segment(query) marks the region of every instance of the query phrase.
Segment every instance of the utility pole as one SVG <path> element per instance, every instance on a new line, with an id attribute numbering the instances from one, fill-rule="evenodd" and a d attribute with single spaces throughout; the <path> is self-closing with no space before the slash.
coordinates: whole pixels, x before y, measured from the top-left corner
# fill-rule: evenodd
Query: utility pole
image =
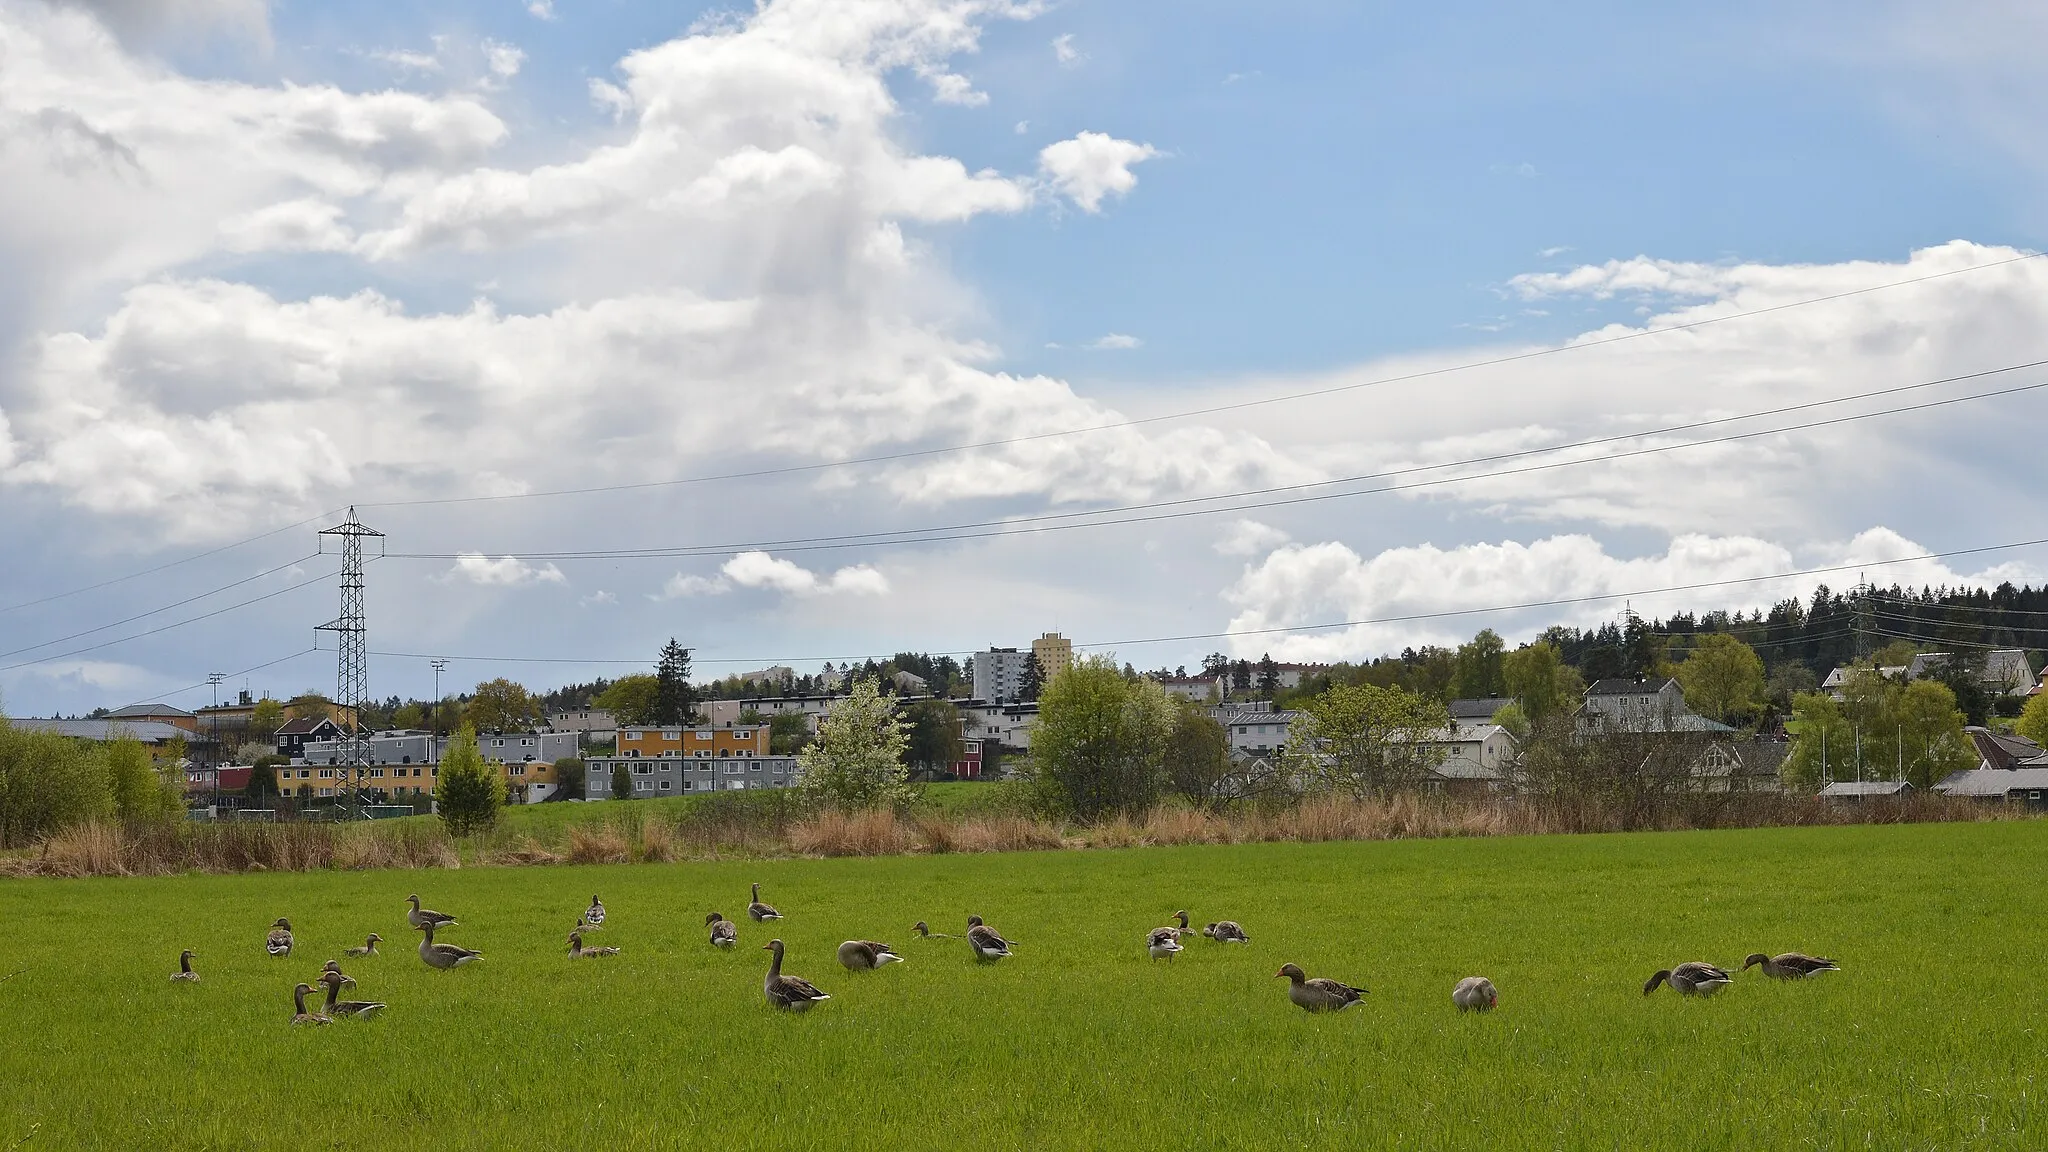
<path id="1" fill-rule="evenodd" d="M 337 705 L 346 711 L 348 722 L 339 757 L 345 809 L 352 818 L 365 817 L 363 785 L 370 756 L 369 732 L 362 724 L 362 710 L 368 699 L 366 629 L 364 600 L 363 539 L 381 538 L 385 535 L 362 524 L 352 506 L 344 523 L 319 533 L 319 537 L 338 536 L 342 555 L 340 614 L 334 621 L 317 628 L 337 633 Z"/>
<path id="2" fill-rule="evenodd" d="M 218 687 L 227 674 L 220 672 L 210 672 L 206 679 L 212 690 L 212 708 L 209 712 L 209 736 L 208 765 L 213 777 L 212 786 L 209 791 L 209 804 L 217 810 L 220 790 L 218 773 L 221 760 L 218 737 Z"/>
<path id="3" fill-rule="evenodd" d="M 439 734 L 436 729 L 442 702 L 441 689 L 441 674 L 451 662 L 446 658 L 435 658 L 430 662 L 435 674 L 435 684 L 433 708 L 434 722 L 430 722 L 429 727 L 430 742 L 428 751 L 430 764 L 438 764 L 438 746 Z"/>

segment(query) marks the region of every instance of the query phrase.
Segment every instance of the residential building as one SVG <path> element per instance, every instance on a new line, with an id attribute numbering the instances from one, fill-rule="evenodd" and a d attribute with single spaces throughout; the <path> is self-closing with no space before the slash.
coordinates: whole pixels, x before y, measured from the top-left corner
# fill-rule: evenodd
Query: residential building
<path id="1" fill-rule="evenodd" d="M 614 772 L 623 768 L 631 779 L 635 799 L 718 791 L 793 787 L 799 780 L 798 766 L 796 757 L 763 755 L 755 756 L 724 755 L 709 757 L 627 757 L 593 758 L 586 761 L 584 800 L 612 800 Z"/>
<path id="2" fill-rule="evenodd" d="M 108 720 L 161 723 L 182 729 L 188 734 L 197 734 L 199 730 L 198 719 L 194 713 L 160 703 L 127 706 L 107 713 L 103 718 Z"/>
<path id="3" fill-rule="evenodd" d="M 774 685 L 784 685 L 795 679 L 795 671 L 787 666 L 776 665 L 768 668 L 738 674 L 738 679 L 743 683 L 758 683 Z"/>
<path id="4" fill-rule="evenodd" d="M 1197 702 L 1214 703 L 1222 700 L 1228 693 L 1227 676 L 1194 676 L 1190 677 L 1168 677 L 1156 681 L 1168 694 Z"/>
<path id="5" fill-rule="evenodd" d="M 810 718 L 811 730 L 815 733 L 817 720 L 823 716 L 838 697 L 826 696 L 778 696 L 738 700 L 724 700 L 700 702 L 696 709 L 710 727 L 728 727 L 737 725 L 742 714 L 751 711 L 768 717 L 789 712 L 800 713 Z"/>
<path id="6" fill-rule="evenodd" d="M 276 754 L 295 759 L 303 756 L 307 743 L 338 740 L 344 733 L 334 720 L 324 715 L 289 718 L 276 732 L 274 739 Z"/>
<path id="7" fill-rule="evenodd" d="M 1039 705 L 1035 702 L 999 702 L 976 698 L 950 700 L 961 715 L 965 738 L 994 740 L 1006 748 L 1028 750 L 1039 713 Z"/>
<path id="8" fill-rule="evenodd" d="M 487 762 L 498 765 L 514 802 L 537 802 L 551 794 L 557 784 L 554 760 L 576 756 L 578 739 L 575 733 L 486 733 L 477 737 L 478 749 Z M 369 758 L 361 784 L 401 798 L 431 796 L 450 739 L 414 729 L 373 733 L 369 741 Z M 342 740 L 337 738 L 307 742 L 293 764 L 277 769 L 280 790 L 290 795 L 331 798 L 350 786 L 340 761 L 345 753 Z"/>
<path id="9" fill-rule="evenodd" d="M 1031 644 L 1031 654 L 1037 662 L 1044 681 L 1048 682 L 1060 673 L 1071 667 L 1073 662 L 1073 647 L 1070 640 L 1057 632 L 1043 634 Z"/>
<path id="10" fill-rule="evenodd" d="M 612 713 L 606 710 L 584 707 L 554 712 L 548 716 L 548 725 L 551 730 L 558 733 L 570 733 L 598 739 L 611 739 L 618 727 Z"/>
<path id="11" fill-rule="evenodd" d="M 1968 726 L 1964 729 L 1980 758 L 1980 768 L 2009 770 L 2024 767 L 2048 766 L 2048 756 L 2039 744 L 2020 736 L 1994 732 L 1980 726 Z"/>
<path id="12" fill-rule="evenodd" d="M 717 727 L 624 727 L 619 729 L 615 755 L 619 759 L 659 759 L 752 758 L 768 756 L 770 748 L 769 725 L 760 724 Z"/>
<path id="13" fill-rule="evenodd" d="M 2019 803 L 2031 808 L 2048 808 L 2048 765 L 2018 767 L 2009 769 L 1983 768 L 1953 773 L 1935 785 L 1933 791 L 1950 797 Z"/>
<path id="14" fill-rule="evenodd" d="M 182 727 L 160 721 L 116 720 L 105 718 L 74 720 L 24 718 L 7 720 L 8 725 L 20 730 L 44 732 L 79 739 L 102 741 L 135 738 L 156 753 L 176 740 L 189 740 L 191 734 Z"/>
<path id="15" fill-rule="evenodd" d="M 1873 780 L 1869 781 L 1837 781 L 1826 784 L 1818 793 L 1821 798 L 1858 801 L 1874 797 L 1902 797 L 1912 791 L 1912 784 L 1902 781 Z"/>
<path id="16" fill-rule="evenodd" d="M 1426 743 L 1444 750 L 1445 757 L 1434 769 L 1433 790 L 1455 793 L 1471 793 L 1497 790 L 1510 784 L 1516 743 L 1504 727 L 1489 723 L 1460 723 L 1455 721 L 1442 738 Z"/>
<path id="17" fill-rule="evenodd" d="M 1699 716 L 1686 705 L 1681 687 L 1674 678 L 1653 679 L 1644 677 L 1601 679 L 1588 688 L 1579 716 L 1582 729 L 1592 734 L 1608 731 L 1640 733 L 1726 733 L 1735 731 L 1731 727 Z"/>
<path id="18" fill-rule="evenodd" d="M 1449 713 L 1454 722 L 1464 724 L 1488 724 L 1501 708 L 1516 703 L 1513 697 L 1489 697 L 1454 700 L 1449 704 Z"/>
<path id="19" fill-rule="evenodd" d="M 1021 698 L 1027 673 L 1027 661 L 1032 660 L 1032 654 L 1013 648 L 991 648 L 973 655 L 972 698 L 992 702 L 1014 702 Z"/>
<path id="20" fill-rule="evenodd" d="M 1233 757 L 1239 759 L 1276 756 L 1286 745 L 1291 724 L 1301 715 L 1296 711 L 1275 711 L 1269 701 L 1257 701 L 1248 703 L 1222 705 L 1210 708 L 1208 713 L 1225 727 Z"/>
<path id="21" fill-rule="evenodd" d="M 2043 680 L 2038 682 L 2024 649 L 1998 649 L 1984 652 L 1976 675 L 1980 684 L 1992 695 L 2025 696 L 2039 691 L 2042 681 L 2048 681 L 2048 668 L 2041 672 Z M 1938 676 L 1942 668 L 1953 658 L 1951 653 L 1938 651 L 1917 653 L 1907 665 L 1879 668 L 1878 673 L 1892 679 L 1917 680 Z M 1843 699 L 1847 683 L 1855 676 L 1869 674 L 1872 669 L 1838 665 L 1822 682 L 1822 689 L 1838 701 Z"/>

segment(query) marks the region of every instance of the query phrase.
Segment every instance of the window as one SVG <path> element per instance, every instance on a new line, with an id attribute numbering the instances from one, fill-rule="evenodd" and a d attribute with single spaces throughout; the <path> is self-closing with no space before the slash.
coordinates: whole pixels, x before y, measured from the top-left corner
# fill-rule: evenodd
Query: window
<path id="1" fill-rule="evenodd" d="M 729 762 L 725 766 L 725 772 L 728 774 L 739 774 L 741 770 L 740 764 Z"/>
<path id="2" fill-rule="evenodd" d="M 513 776 L 522 776 L 526 773 L 526 768 L 524 764 L 510 765 L 507 772 Z"/>
<path id="3" fill-rule="evenodd" d="M 749 770 L 753 772 L 761 772 L 761 764 L 755 763 L 749 766 Z"/>
<path id="4" fill-rule="evenodd" d="M 661 790 L 670 790 L 672 786 L 671 781 L 664 779 L 660 783 Z"/>
<path id="5" fill-rule="evenodd" d="M 635 782 L 635 791 L 652 791 L 652 785 L 651 781 L 641 780 Z"/>
<path id="6" fill-rule="evenodd" d="M 401 764 L 408 764 L 412 763 L 412 758 L 408 755 L 401 757 Z"/>
<path id="7" fill-rule="evenodd" d="M 530 738 L 522 738 L 520 742 L 520 747 L 529 747 L 533 745 L 534 741 Z"/>
<path id="8" fill-rule="evenodd" d="M 653 765 L 643 764 L 633 766 L 633 770 L 635 774 L 645 775 L 653 772 Z"/>
<path id="9" fill-rule="evenodd" d="M 693 738 L 699 741 L 709 741 L 714 739 L 714 733 L 707 730 L 698 730 L 693 732 Z"/>
<path id="10" fill-rule="evenodd" d="M 384 769 L 380 768 L 372 768 L 370 771 L 370 777 L 380 779 L 384 777 Z"/>

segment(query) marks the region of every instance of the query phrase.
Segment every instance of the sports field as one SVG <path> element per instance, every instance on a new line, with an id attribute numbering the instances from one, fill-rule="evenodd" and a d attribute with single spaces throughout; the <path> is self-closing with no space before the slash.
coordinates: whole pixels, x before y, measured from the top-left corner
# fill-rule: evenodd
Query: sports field
<path id="1" fill-rule="evenodd" d="M 2048 1037 L 2040 983 L 2048 822 L 2015 822 L 1638 835 L 1170 848 L 1000 855 L 0 883 L 0 1150 L 79 1148 L 1175 1147 L 2038 1148 L 2048 1145 L 2040 1094 Z M 1750 972 L 1712 1001 L 1640 993 L 1652 970 L 1695 958 L 1737 967 L 1746 953 L 1795 949 L 1833 956 L 1844 972 L 1784 985 Z M 292 1028 L 289 989 L 373 929 L 388 939 L 381 958 L 345 962 L 363 998 L 389 1002 L 380 1020 Z M 1145 959 L 1141 940 L 1175 910 L 1242 921 L 1254 943 L 1228 948 L 1198 938 L 1172 963 Z M 446 973 L 422 965 L 403 917 L 411 891 L 463 922 L 441 939 L 484 951 L 485 961 Z M 1363 1007 L 1314 1017 L 1291 1006 L 1274 971 L 1287 962 L 1371 989 Z M 789 967 L 834 996 L 806 1016 L 773 1012 L 759 991 L 771 933 L 788 941 Z M 914 940 L 913 920 L 956 934 L 972 912 L 1020 942 L 1012 960 L 977 966 L 960 940 Z M 593 892 L 604 896 L 615 959 L 569 961 L 562 941 Z M 910 960 L 866 975 L 841 971 L 832 950 L 849 936 L 890 941 Z M 1499 1011 L 1460 1017 L 1448 1000 L 1456 978 L 1477 972 L 1500 986 Z M 713 909 L 741 921 L 739 949 L 710 949 L 700 922 Z M 789 919 L 764 927 L 741 915 L 753 880 Z M 291 958 L 265 955 L 265 927 L 285 915 L 298 931 Z M 182 947 L 198 952 L 196 986 L 168 981 Z"/>

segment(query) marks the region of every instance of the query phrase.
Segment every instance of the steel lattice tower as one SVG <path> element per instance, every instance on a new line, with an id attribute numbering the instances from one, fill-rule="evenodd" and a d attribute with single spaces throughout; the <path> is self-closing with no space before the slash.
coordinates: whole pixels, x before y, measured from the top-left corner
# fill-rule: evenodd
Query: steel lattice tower
<path id="1" fill-rule="evenodd" d="M 335 621 L 316 628 L 337 633 L 337 683 L 336 704 L 347 710 L 348 725 L 339 764 L 346 784 L 344 805 L 354 817 L 363 816 L 363 785 L 370 756 L 369 731 L 361 724 L 362 708 L 368 702 L 367 639 L 364 597 L 363 540 L 367 537 L 383 538 L 384 534 L 361 524 L 352 506 L 344 523 L 319 533 L 320 537 L 339 536 L 342 556 L 340 614 Z"/>

